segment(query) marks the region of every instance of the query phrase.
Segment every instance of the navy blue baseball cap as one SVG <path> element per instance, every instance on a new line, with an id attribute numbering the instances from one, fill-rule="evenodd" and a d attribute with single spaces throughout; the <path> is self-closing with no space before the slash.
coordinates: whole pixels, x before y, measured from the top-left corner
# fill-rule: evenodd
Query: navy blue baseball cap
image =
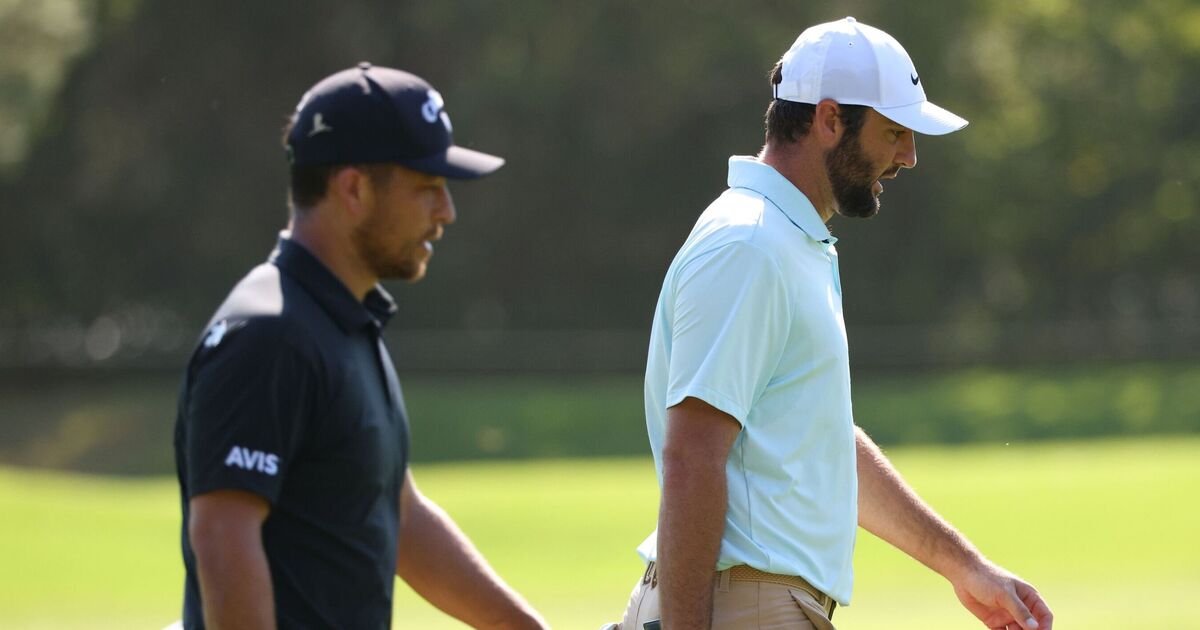
<path id="1" fill-rule="evenodd" d="M 366 163 L 395 163 L 420 172 L 456 179 L 473 179 L 492 173 L 504 164 L 504 158 L 457 146 L 453 142 L 451 123 L 440 94 L 423 79 L 407 72 L 363 62 L 356 67 L 333 74 L 314 85 L 301 99 L 292 118 L 292 127 L 285 141 L 289 160 L 293 165 L 308 166 Z"/>

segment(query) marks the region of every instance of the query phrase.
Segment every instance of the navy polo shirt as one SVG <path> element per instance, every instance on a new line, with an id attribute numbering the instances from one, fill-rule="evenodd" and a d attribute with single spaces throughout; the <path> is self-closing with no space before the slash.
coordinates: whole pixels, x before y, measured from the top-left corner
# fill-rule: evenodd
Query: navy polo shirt
<path id="1" fill-rule="evenodd" d="M 408 427 L 399 383 L 380 332 L 396 309 L 391 297 L 378 286 L 361 302 L 305 248 L 283 237 L 268 263 L 256 267 L 238 284 L 218 310 L 190 358 L 180 398 L 175 434 L 176 461 L 183 511 L 182 543 L 186 577 L 183 619 L 185 628 L 204 628 L 195 557 L 188 537 L 189 499 L 212 490 L 237 489 L 260 495 L 272 505 L 261 532 L 272 579 L 278 625 L 282 628 L 390 628 L 399 523 L 399 500 L 408 454 Z"/>

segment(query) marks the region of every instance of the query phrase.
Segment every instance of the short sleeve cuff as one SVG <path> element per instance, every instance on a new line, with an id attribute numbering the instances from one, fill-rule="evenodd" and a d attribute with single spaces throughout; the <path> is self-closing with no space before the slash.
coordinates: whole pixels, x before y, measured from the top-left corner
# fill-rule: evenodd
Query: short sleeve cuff
<path id="1" fill-rule="evenodd" d="M 735 402 L 732 398 L 708 388 L 693 385 L 669 391 L 666 400 L 666 407 L 670 408 L 680 403 L 686 398 L 691 397 L 701 400 L 720 411 L 732 417 L 744 428 L 749 411 Z"/>

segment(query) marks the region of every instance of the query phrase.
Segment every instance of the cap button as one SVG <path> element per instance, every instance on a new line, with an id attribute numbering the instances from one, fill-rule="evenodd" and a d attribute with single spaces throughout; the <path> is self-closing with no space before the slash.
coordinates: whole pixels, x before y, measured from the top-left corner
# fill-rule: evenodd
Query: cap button
<path id="1" fill-rule="evenodd" d="M 369 70 L 372 66 L 371 62 L 363 61 L 358 64 L 359 69 L 364 71 Z"/>
<path id="2" fill-rule="evenodd" d="M 845 19 L 849 22 L 856 22 L 856 20 L 855 18 L 851 16 L 847 16 Z"/>

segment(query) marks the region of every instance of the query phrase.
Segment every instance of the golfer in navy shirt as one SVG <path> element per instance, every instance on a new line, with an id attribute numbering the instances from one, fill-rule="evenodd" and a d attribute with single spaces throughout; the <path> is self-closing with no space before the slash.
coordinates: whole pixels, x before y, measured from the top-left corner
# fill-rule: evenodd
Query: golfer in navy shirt
<path id="1" fill-rule="evenodd" d="M 291 220 L 269 261 L 255 268 L 237 285 L 210 321 L 189 362 L 179 405 L 175 444 L 183 513 L 182 544 L 186 575 L 183 622 L 185 628 L 388 628 L 391 624 L 393 585 L 397 574 L 434 605 L 473 627 L 545 628 L 541 617 L 494 573 L 450 517 L 419 492 L 407 467 L 410 439 L 399 382 L 380 333 L 397 307 L 377 282 L 386 277 L 415 282 L 424 276 L 436 242 L 457 214 L 446 188 L 447 179 L 471 179 L 491 173 L 504 164 L 501 158 L 454 146 L 442 97 L 427 82 L 406 72 L 364 64 L 323 79 L 304 95 L 284 134 L 291 167 Z"/>

